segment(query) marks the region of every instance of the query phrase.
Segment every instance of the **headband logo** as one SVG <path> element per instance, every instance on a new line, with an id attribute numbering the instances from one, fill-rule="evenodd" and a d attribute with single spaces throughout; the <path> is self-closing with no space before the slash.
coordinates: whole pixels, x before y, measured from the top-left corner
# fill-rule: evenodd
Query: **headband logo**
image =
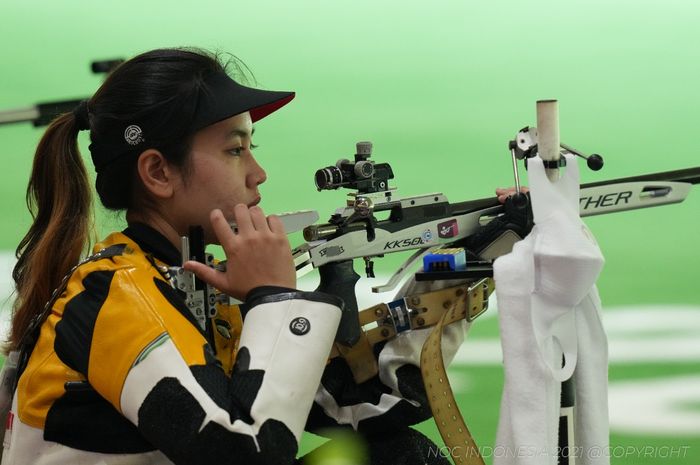
<path id="1" fill-rule="evenodd" d="M 144 141 L 143 132 L 141 128 L 137 125 L 129 125 L 125 130 L 124 135 L 125 141 L 129 144 L 133 146 L 137 145 Z"/>

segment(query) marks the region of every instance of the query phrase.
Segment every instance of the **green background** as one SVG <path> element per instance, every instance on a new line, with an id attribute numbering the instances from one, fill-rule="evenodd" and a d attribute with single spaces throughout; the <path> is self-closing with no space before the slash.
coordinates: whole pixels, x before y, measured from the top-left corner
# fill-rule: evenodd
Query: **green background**
<path id="1" fill-rule="evenodd" d="M 686 0 L 647 1 L 555 0 L 473 2 L 452 0 L 414 1 L 210 1 L 62 1 L 0 0 L 0 111 L 47 101 L 92 95 L 103 78 L 90 72 L 90 61 L 129 56 L 155 47 L 191 45 L 235 54 L 252 69 L 262 88 L 296 90 L 296 100 L 282 111 L 256 125 L 257 155 L 268 174 L 261 203 L 267 213 L 316 208 L 323 219 L 344 202 L 344 192 L 315 192 L 312 176 L 316 169 L 352 156 L 356 140 L 372 140 L 376 162 L 391 162 L 402 196 L 441 191 L 453 202 L 489 196 L 495 187 L 513 185 L 507 142 L 522 126 L 535 125 L 535 100 L 549 98 L 559 99 L 561 140 L 585 152 L 602 153 L 607 165 L 598 173 L 582 170 L 582 182 L 699 166 L 696 131 L 700 106 L 699 3 Z M 598 284 L 607 312 L 623 305 L 700 306 L 699 278 L 700 194 L 694 191 L 683 204 L 587 219 L 607 260 Z M 0 126 L 0 159 L 4 160 L 0 188 L 1 213 L 0 250 L 12 251 L 30 223 L 23 198 L 34 149 L 42 131 L 28 124 Z M 502 379 L 499 366 L 464 368 L 473 379 L 472 391 L 462 393 L 461 404 L 477 408 L 467 416 L 478 439 L 485 445 L 493 442 Z M 698 361 L 611 366 L 611 380 L 698 373 Z M 697 463 L 700 459 L 700 423 L 695 434 L 679 437 L 612 434 L 615 444 L 691 444 L 688 455 L 669 463 Z M 498 334 L 495 320 L 487 320 L 472 336 L 489 338 Z M 120 224 L 119 216 L 98 212 L 104 232 Z M 377 264 L 380 273 L 389 273 L 399 260 L 393 256 Z M 657 463 L 660 459 L 626 458 L 614 463 Z M 81 146 L 86 154 L 86 136 L 81 134 Z M 687 408 L 700 409 L 700 399 Z"/>

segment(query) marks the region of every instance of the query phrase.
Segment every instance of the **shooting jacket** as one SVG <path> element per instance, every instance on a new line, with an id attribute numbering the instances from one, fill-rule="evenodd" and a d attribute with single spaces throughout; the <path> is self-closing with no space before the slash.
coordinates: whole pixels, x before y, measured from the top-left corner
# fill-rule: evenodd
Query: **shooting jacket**
<path id="1" fill-rule="evenodd" d="M 16 389 L 4 439 L 3 465 L 36 464 L 158 464 L 293 463 L 302 432 L 332 426 L 347 426 L 367 432 L 401 428 L 430 417 L 418 366 L 422 332 L 375 347 L 380 366 L 380 375 L 358 387 L 352 380 L 352 375 L 342 358 L 327 361 L 341 315 L 339 299 L 322 293 L 279 289 L 263 289 L 241 306 L 220 306 L 208 338 L 201 330 L 184 303 L 184 295 L 175 290 L 168 280 L 167 265 L 180 264 L 180 253 L 160 234 L 145 225 L 134 224 L 122 232 L 114 233 L 95 246 L 95 251 L 110 248 L 111 256 L 83 264 L 71 276 L 65 290 L 53 306 Z M 446 338 L 450 357 L 462 341 L 463 328 L 454 327 Z"/>

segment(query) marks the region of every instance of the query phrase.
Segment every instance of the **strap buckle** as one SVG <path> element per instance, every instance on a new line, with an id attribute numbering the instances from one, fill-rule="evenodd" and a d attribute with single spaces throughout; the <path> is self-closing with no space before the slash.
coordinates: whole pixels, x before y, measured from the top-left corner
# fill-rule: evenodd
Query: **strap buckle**
<path id="1" fill-rule="evenodd" d="M 471 286 L 467 290 L 467 310 L 465 318 L 469 322 L 471 322 L 485 312 L 488 308 L 488 300 L 490 295 L 494 289 L 494 282 L 492 278 L 483 278 Z"/>
<path id="2" fill-rule="evenodd" d="M 398 334 L 412 329 L 411 319 L 410 316 L 411 310 L 407 307 L 405 299 L 399 299 L 387 304 L 388 307 L 390 320 L 397 335 Z"/>

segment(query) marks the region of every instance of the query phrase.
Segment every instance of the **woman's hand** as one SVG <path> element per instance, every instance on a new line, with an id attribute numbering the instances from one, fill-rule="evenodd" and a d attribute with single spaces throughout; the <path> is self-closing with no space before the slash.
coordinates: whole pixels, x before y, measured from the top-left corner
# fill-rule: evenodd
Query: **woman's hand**
<path id="1" fill-rule="evenodd" d="M 223 292 L 240 300 L 244 300 L 249 291 L 260 286 L 277 286 L 291 288 L 296 288 L 296 272 L 289 243 L 282 222 L 274 215 L 266 217 L 260 207 L 256 206 L 248 208 L 244 203 L 235 206 L 234 214 L 238 232 L 234 233 L 222 212 L 218 209 L 211 212 L 210 218 L 214 232 L 227 257 L 226 271 L 217 271 L 206 265 L 195 261 L 188 261 L 183 265 L 185 269 L 194 272 L 196 276 Z"/>
<path id="2" fill-rule="evenodd" d="M 516 192 L 515 187 L 511 187 L 507 188 L 496 188 L 496 194 L 500 203 L 505 203 L 508 197 L 512 195 Z M 526 193 L 530 190 L 526 187 L 521 185 L 520 191 L 523 193 Z"/>

